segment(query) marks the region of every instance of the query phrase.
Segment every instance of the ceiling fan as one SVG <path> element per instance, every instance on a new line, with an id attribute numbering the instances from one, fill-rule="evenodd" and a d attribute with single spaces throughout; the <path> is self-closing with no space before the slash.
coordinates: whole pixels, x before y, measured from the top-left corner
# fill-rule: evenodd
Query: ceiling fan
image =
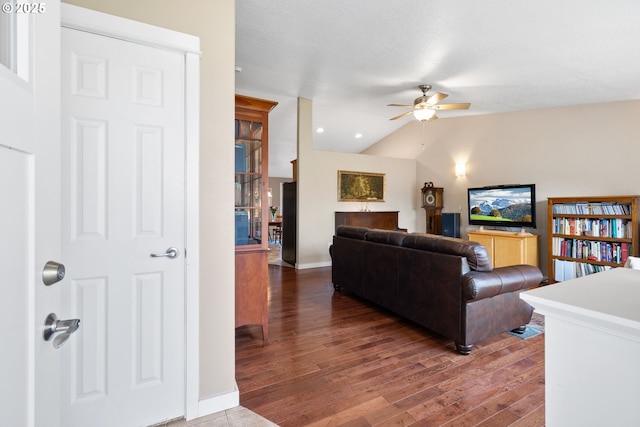
<path id="1" fill-rule="evenodd" d="M 433 120 L 438 118 L 435 113 L 437 110 L 465 110 L 470 107 L 470 103 L 437 104 L 449 95 L 438 92 L 428 96 L 427 93 L 432 87 L 431 85 L 419 85 L 418 87 L 423 93 L 423 95 L 415 99 L 413 105 L 397 104 L 388 104 L 388 106 L 394 106 L 398 107 L 411 108 L 412 110 L 391 118 L 390 120 L 395 120 L 413 114 L 416 119 L 423 121 Z"/>

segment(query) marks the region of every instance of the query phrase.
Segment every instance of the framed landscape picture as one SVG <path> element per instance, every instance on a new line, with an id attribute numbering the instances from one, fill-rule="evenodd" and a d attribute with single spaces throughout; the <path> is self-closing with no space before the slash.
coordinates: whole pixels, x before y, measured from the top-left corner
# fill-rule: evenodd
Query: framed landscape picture
<path id="1" fill-rule="evenodd" d="M 381 173 L 358 172 L 352 171 L 338 171 L 338 201 L 347 202 L 384 202 L 385 190 L 385 174 Z"/>

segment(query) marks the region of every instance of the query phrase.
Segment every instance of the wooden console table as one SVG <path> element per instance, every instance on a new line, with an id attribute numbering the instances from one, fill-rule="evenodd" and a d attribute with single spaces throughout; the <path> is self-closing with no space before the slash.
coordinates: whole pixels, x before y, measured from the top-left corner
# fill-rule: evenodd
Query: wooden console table
<path id="1" fill-rule="evenodd" d="M 376 212 L 368 211 L 341 212 L 335 211 L 335 229 L 340 225 L 360 226 L 378 229 L 405 231 L 408 230 L 398 227 L 398 211 L 380 211 Z"/>
<path id="2" fill-rule="evenodd" d="M 640 370 L 638 363 L 640 348 L 640 271 L 624 268 L 616 268 L 611 270 L 539 288 L 521 293 L 520 297 L 534 307 L 537 312 L 545 316 L 545 409 L 547 426 L 636 426 L 640 417 L 640 410 L 638 406 L 638 388 L 640 384 Z"/>

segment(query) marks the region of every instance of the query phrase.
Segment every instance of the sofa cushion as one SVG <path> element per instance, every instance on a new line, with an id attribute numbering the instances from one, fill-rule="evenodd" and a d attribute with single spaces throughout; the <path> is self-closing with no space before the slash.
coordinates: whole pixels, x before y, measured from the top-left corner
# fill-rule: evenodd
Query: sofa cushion
<path id="1" fill-rule="evenodd" d="M 371 229 L 366 227 L 353 226 L 343 225 L 339 225 L 336 230 L 336 235 L 338 236 L 356 239 L 361 240 L 365 240 L 365 234 Z"/>
<path id="2" fill-rule="evenodd" d="M 372 229 L 365 234 L 365 240 L 376 243 L 381 243 L 393 245 L 398 246 L 402 246 L 403 240 L 408 234 L 404 232 L 383 230 L 376 229 Z"/>
<path id="3" fill-rule="evenodd" d="M 409 248 L 431 251 L 466 257 L 470 268 L 475 271 L 488 272 L 492 271 L 491 261 L 485 247 L 479 243 L 456 238 L 446 237 L 437 235 L 418 233 L 413 233 L 407 235 L 403 240 L 402 246 Z"/>

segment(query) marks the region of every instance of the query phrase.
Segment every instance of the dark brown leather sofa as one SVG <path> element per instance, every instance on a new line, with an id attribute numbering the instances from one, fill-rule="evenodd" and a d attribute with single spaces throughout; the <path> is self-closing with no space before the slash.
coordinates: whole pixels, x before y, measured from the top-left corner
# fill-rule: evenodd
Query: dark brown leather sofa
<path id="1" fill-rule="evenodd" d="M 337 228 L 331 248 L 332 264 L 332 279 L 335 289 L 348 291 L 455 341 L 456 349 L 463 354 L 470 354 L 473 344 L 489 337 L 512 330 L 522 333 L 531 318 L 533 309 L 518 296 L 520 292 L 540 283 L 543 277 L 539 269 L 530 265 L 509 266 L 492 269 L 486 248 L 477 242 L 426 234 L 409 233 L 342 225 Z"/>

